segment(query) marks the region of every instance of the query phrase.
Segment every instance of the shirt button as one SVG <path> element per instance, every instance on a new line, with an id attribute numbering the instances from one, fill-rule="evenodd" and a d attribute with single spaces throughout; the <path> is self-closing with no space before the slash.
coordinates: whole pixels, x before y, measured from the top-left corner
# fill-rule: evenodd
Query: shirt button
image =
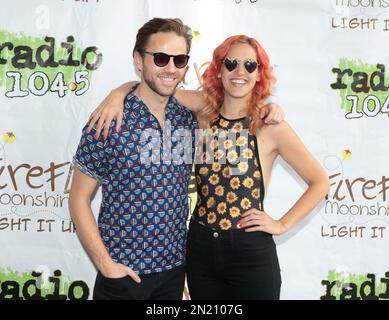
<path id="1" fill-rule="evenodd" d="M 214 232 L 213 235 L 214 238 L 216 238 L 220 235 L 216 232 Z"/>

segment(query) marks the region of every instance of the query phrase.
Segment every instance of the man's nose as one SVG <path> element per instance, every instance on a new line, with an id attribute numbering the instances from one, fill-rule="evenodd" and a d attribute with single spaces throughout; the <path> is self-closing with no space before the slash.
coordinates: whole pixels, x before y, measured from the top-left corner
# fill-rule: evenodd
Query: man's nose
<path id="1" fill-rule="evenodd" d="M 168 65 L 167 63 L 166 69 L 171 72 L 175 72 L 176 71 L 176 67 L 174 63 L 174 58 L 172 57 L 171 56 Z"/>

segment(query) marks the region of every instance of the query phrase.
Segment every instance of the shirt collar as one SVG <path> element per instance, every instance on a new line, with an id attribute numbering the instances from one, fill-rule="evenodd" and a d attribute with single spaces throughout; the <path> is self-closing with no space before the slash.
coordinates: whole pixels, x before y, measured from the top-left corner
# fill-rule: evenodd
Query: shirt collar
<path id="1" fill-rule="evenodd" d="M 139 83 L 136 83 L 130 90 L 125 99 L 124 104 L 124 108 L 134 117 L 139 117 L 140 113 L 142 109 L 148 112 L 150 112 L 144 101 L 134 94 L 135 89 L 138 87 Z M 172 115 L 176 114 L 178 109 L 180 105 L 177 100 L 174 96 L 170 96 L 166 106 L 166 114 L 168 119 L 170 115 Z"/>

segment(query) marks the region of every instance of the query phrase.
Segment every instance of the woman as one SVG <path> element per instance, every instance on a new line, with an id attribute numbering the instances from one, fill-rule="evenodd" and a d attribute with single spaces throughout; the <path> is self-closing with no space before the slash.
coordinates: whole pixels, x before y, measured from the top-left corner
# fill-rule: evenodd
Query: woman
<path id="1" fill-rule="evenodd" d="M 179 92 L 177 98 L 182 101 L 186 99 L 199 102 L 198 119 L 203 128 L 211 128 L 211 133 L 206 136 L 195 166 L 198 200 L 190 223 L 187 244 L 187 279 L 191 299 L 279 299 L 281 282 L 280 271 L 273 235 L 279 235 L 288 231 L 308 215 L 329 191 L 329 180 L 327 174 L 305 147 L 291 127 L 284 121 L 274 125 L 266 125 L 261 117 L 262 105 L 271 92 L 271 86 L 274 79 L 267 54 L 256 40 L 243 35 L 228 37 L 214 52 L 212 61 L 202 77 L 203 92 L 199 93 L 191 92 Z M 290 209 L 279 220 L 275 220 L 264 211 L 263 202 L 273 164 L 279 154 L 301 177 L 308 185 L 307 189 Z"/>

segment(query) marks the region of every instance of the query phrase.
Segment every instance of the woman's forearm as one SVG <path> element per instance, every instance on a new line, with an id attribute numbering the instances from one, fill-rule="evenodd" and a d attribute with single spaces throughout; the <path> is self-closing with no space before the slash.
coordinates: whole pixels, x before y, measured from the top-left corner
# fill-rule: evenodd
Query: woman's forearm
<path id="1" fill-rule="evenodd" d="M 121 85 L 112 91 L 116 91 L 119 92 L 124 95 L 126 95 L 135 84 L 139 82 L 137 81 L 130 81 Z"/>
<path id="2" fill-rule="evenodd" d="M 328 193 L 330 184 L 328 177 L 318 182 L 312 183 L 308 188 L 298 200 L 286 214 L 282 216 L 279 220 L 282 224 L 284 228 L 284 233 L 291 229 L 308 215 L 317 205 L 320 201 L 324 199 L 325 195 Z"/>

